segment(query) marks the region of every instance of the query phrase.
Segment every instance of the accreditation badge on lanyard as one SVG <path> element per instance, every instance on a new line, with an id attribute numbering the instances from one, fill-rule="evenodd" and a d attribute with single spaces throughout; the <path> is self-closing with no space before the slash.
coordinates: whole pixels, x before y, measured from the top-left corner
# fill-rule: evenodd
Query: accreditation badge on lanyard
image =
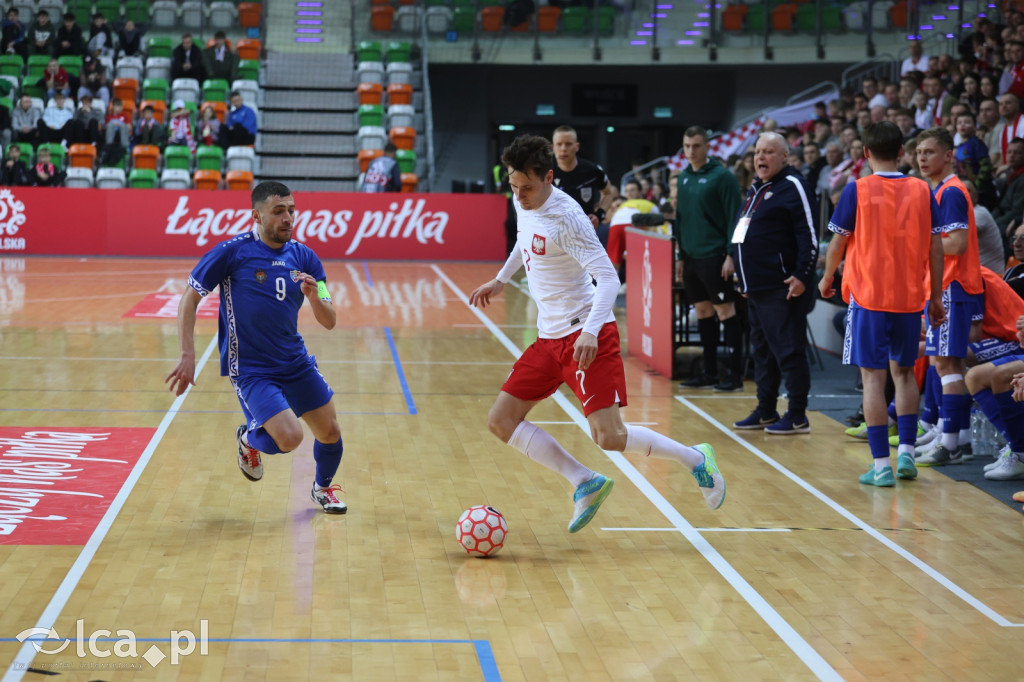
<path id="1" fill-rule="evenodd" d="M 745 215 L 739 219 L 733 234 L 732 243 L 741 244 L 743 243 L 751 221 L 751 217 Z"/>

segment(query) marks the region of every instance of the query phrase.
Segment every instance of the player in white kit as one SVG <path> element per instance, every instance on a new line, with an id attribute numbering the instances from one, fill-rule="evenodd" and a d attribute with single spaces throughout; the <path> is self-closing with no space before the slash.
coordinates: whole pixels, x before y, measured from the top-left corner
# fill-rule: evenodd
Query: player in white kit
<path id="1" fill-rule="evenodd" d="M 708 507 L 716 510 L 724 501 L 726 488 L 711 446 L 706 442 L 689 448 L 645 427 L 624 424 L 618 407 L 626 405 L 625 379 L 617 327 L 612 309 L 619 287 L 618 276 L 585 213 L 574 199 L 552 185 L 555 160 L 549 140 L 524 134 L 503 150 L 502 163 L 508 170 L 518 218 L 517 244 L 496 278 L 472 291 L 469 303 L 484 309 L 519 269 L 525 267 L 530 293 L 538 308 L 538 338 L 516 362 L 488 415 L 488 427 L 497 437 L 543 465 L 563 475 L 574 487 L 574 512 L 568 531 L 577 532 L 589 522 L 612 489 L 613 481 L 581 464 L 542 429 L 525 419 L 536 403 L 553 394 L 563 382 L 568 384 L 581 402 L 595 442 L 603 449 L 678 461 L 694 474 Z"/>

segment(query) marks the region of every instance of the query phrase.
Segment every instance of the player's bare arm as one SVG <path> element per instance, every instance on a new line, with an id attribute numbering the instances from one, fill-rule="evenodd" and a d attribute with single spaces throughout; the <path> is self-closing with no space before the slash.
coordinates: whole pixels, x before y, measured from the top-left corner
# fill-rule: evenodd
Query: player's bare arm
<path id="1" fill-rule="evenodd" d="M 469 300 L 469 304 L 482 309 L 489 305 L 491 297 L 499 295 L 503 289 L 505 284 L 496 279 L 494 279 L 477 288 L 470 294 Z"/>
<path id="2" fill-rule="evenodd" d="M 299 279 L 300 289 L 310 304 L 315 318 L 325 329 L 333 329 L 336 325 L 336 312 L 330 300 L 321 297 L 320 288 L 317 281 L 310 274 L 300 273 Z"/>
<path id="3" fill-rule="evenodd" d="M 194 331 L 196 316 L 196 310 L 202 298 L 193 288 L 187 287 L 179 303 L 178 316 L 178 323 L 179 343 L 181 354 L 178 363 L 164 381 L 170 383 L 169 390 L 180 396 L 186 391 L 189 385 L 195 385 L 194 377 L 195 370 Z"/>

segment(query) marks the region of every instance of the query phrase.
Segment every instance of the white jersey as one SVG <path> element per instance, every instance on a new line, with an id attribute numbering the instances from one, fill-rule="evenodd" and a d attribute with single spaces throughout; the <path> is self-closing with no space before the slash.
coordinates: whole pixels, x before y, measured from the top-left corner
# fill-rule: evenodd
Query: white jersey
<path id="1" fill-rule="evenodd" d="M 595 308 L 595 288 L 592 277 L 617 292 L 618 284 L 614 268 L 600 243 L 590 220 L 575 200 L 558 188 L 552 187 L 551 195 L 542 206 L 534 210 L 524 210 L 517 200 L 513 200 L 517 213 L 517 246 L 498 276 L 498 281 L 507 282 L 520 267 L 525 267 L 530 293 L 538 308 L 538 329 L 540 338 L 562 338 L 581 328 L 596 336 L 604 324 L 615 320 L 613 311 L 614 295 L 601 297 L 599 308 Z"/>

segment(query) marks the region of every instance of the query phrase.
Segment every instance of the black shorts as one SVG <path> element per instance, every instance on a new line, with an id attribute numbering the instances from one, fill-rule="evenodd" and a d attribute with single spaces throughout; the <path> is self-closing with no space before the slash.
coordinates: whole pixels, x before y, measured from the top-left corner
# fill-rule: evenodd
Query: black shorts
<path id="1" fill-rule="evenodd" d="M 708 258 L 698 259 L 688 258 L 684 260 L 683 281 L 688 302 L 693 303 L 704 301 L 709 301 L 716 305 L 733 302 L 736 297 L 735 286 L 731 280 L 724 280 L 721 275 L 721 270 L 726 256 L 724 254 Z"/>

